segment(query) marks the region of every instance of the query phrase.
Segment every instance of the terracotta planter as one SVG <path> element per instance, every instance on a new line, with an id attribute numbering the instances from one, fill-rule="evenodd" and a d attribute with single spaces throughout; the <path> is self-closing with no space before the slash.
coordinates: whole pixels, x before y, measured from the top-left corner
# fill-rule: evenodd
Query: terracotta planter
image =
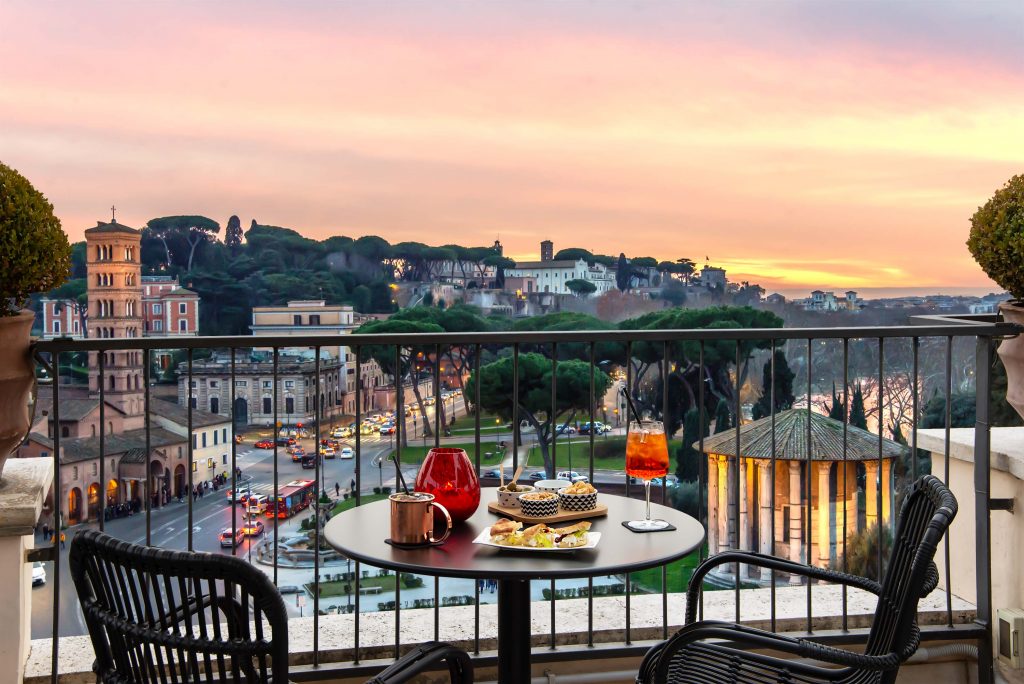
<path id="1" fill-rule="evenodd" d="M 31 427 L 30 401 L 35 382 L 34 365 L 31 360 L 29 349 L 31 328 L 34 317 L 33 312 L 22 312 L 15 316 L 0 318 L 0 472 L 9 456 L 27 435 Z"/>
<path id="2" fill-rule="evenodd" d="M 1007 402 L 1024 418 L 1024 334 L 1013 338 L 1001 341 L 998 347 L 997 352 L 1006 370 L 1007 376 Z M 1024 325 L 1024 306 L 1008 302 L 1000 303 L 999 311 L 1006 322 Z"/>

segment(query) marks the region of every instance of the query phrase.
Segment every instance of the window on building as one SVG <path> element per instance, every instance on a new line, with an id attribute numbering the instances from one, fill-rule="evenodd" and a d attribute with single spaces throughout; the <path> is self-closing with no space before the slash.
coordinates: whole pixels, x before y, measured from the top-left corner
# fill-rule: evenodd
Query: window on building
<path id="1" fill-rule="evenodd" d="M 154 320 L 153 323 L 153 330 L 156 331 L 163 331 L 163 321 L 161 320 Z"/>
<path id="2" fill-rule="evenodd" d="M 207 445 L 207 432 L 202 432 L 201 437 L 202 446 L 204 449 Z"/>
<path id="3" fill-rule="evenodd" d="M 320 325 L 320 314 L 311 314 L 309 317 L 309 325 Z"/>
<path id="4" fill-rule="evenodd" d="M 184 302 L 180 302 L 178 307 L 179 311 L 179 314 L 183 315 L 187 313 L 187 304 Z"/>
<path id="5" fill-rule="evenodd" d="M 245 380 L 236 380 L 235 385 L 237 387 L 246 388 L 247 386 L 247 381 Z"/>
<path id="6" fill-rule="evenodd" d="M 284 384 L 285 389 L 293 389 L 295 385 L 294 380 L 286 380 L 285 379 Z"/>
<path id="7" fill-rule="evenodd" d="M 64 437 L 69 437 L 70 431 L 68 426 L 62 426 L 61 429 L 61 436 Z"/>
<path id="8" fill-rule="evenodd" d="M 197 447 L 197 437 L 194 433 L 192 436 L 192 448 L 194 451 Z"/>
<path id="9" fill-rule="evenodd" d="M 228 439 L 227 434 L 227 428 L 223 428 L 222 431 L 222 439 L 223 443 L 227 443 Z"/>
<path id="10" fill-rule="evenodd" d="M 198 408 L 197 403 L 197 398 L 195 395 L 191 395 L 193 396 L 190 396 L 190 402 L 191 408 L 196 409 Z"/>
<path id="11" fill-rule="evenodd" d="M 210 400 L 210 409 L 209 407 L 210 412 L 215 414 L 219 413 L 219 397 L 211 397 Z"/>
<path id="12" fill-rule="evenodd" d="M 162 307 L 160 303 L 154 303 L 152 306 L 152 310 L 153 314 L 157 314 L 158 315 L 162 313 Z"/>
<path id="13" fill-rule="evenodd" d="M 228 455 L 226 454 L 222 454 L 222 464 L 226 465 L 227 463 Z"/>
<path id="14" fill-rule="evenodd" d="M 188 330 L 187 320 L 185 319 L 179 319 L 179 332 L 187 332 Z"/>
<path id="15" fill-rule="evenodd" d="M 218 388 L 219 386 L 219 381 L 214 379 L 208 380 L 208 384 L 210 388 Z"/>
<path id="16" fill-rule="evenodd" d="M 285 409 L 287 414 L 291 414 L 295 412 L 294 397 L 286 397 L 286 405 Z"/>
<path id="17" fill-rule="evenodd" d="M 293 325 L 302 325 L 302 316 L 298 314 L 294 314 L 296 315 L 293 315 Z"/>
<path id="18" fill-rule="evenodd" d="M 262 387 L 265 389 L 270 389 L 272 386 L 272 381 L 268 380 L 263 380 L 262 383 Z"/>
<path id="19" fill-rule="evenodd" d="M 262 410 L 263 414 L 267 415 L 271 414 L 273 410 L 272 405 L 272 401 L 271 397 L 264 397 L 262 401 Z"/>
<path id="20" fill-rule="evenodd" d="M 60 333 L 61 329 L 60 321 L 55 320 L 54 322 L 53 320 L 53 332 L 56 333 Z"/>
<path id="21" fill-rule="evenodd" d="M 71 479 L 77 480 L 78 478 L 78 468 L 77 466 L 73 466 L 73 478 Z"/>
<path id="22" fill-rule="evenodd" d="M 219 432 L 215 430 L 213 432 L 213 444 L 214 446 L 218 445 L 219 441 Z M 204 439 L 205 437 L 205 432 L 204 434 Z"/>
<path id="23" fill-rule="evenodd" d="M 189 385 L 191 389 L 195 389 L 197 386 L 197 381 L 193 380 L 192 379 L 189 383 Z"/>
<path id="24" fill-rule="evenodd" d="M 308 413 L 310 409 L 310 403 L 308 395 L 307 397 L 306 395 L 304 404 L 305 408 L 305 411 Z"/>

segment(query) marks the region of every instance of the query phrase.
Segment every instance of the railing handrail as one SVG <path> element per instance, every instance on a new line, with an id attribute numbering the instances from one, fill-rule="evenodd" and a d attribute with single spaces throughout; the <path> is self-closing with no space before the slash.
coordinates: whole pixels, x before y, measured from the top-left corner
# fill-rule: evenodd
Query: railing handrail
<path id="1" fill-rule="evenodd" d="M 747 340 L 870 339 L 908 337 L 996 337 L 1020 334 L 1020 327 L 1012 323 L 964 321 L 960 323 L 948 323 L 917 325 L 798 328 L 713 328 L 638 330 L 528 331 L 478 331 L 470 332 L 349 334 L 337 336 L 348 348 L 380 345 L 420 346 L 433 345 L 502 345 L 547 343 L 716 341 Z M 37 352 L 104 351 L 129 348 L 137 350 L 242 348 L 247 347 L 323 347 L 331 335 L 302 335 L 256 336 L 147 337 L 131 338 L 79 338 L 63 337 L 35 341 L 34 346 Z"/>

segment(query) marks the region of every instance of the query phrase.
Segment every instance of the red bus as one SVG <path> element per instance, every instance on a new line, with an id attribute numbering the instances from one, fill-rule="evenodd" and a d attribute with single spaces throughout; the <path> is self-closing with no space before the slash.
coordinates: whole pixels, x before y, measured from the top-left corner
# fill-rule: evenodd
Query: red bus
<path id="1" fill-rule="evenodd" d="M 306 508 L 316 500 L 316 483 L 312 480 L 294 480 L 279 488 L 276 500 L 276 504 L 272 501 L 268 502 L 266 513 L 267 518 L 273 518 L 276 510 L 277 518 L 286 518 Z"/>

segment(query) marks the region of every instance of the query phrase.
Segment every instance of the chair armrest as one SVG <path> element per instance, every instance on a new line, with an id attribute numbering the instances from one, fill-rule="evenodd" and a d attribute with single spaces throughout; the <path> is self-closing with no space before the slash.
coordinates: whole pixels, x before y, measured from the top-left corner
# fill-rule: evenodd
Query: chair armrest
<path id="1" fill-rule="evenodd" d="M 406 681 L 426 670 L 430 669 L 441 661 L 446 661 L 452 684 L 474 684 L 474 672 L 472 663 L 467 653 L 446 643 L 426 642 L 413 649 L 371 680 L 366 684 L 398 684 Z"/>
<path id="2" fill-rule="evenodd" d="M 707 559 L 696 568 L 691 578 L 687 592 L 686 616 L 685 624 L 694 623 L 704 576 L 713 568 L 726 563 L 738 563 L 771 569 L 857 588 L 879 595 L 881 591 L 880 584 L 867 578 L 799 563 L 759 553 L 730 550 L 714 555 Z"/>
<path id="3" fill-rule="evenodd" d="M 912 647 L 901 653 L 892 652 L 879 656 L 853 652 L 802 639 L 798 639 L 739 625 L 723 622 L 704 621 L 682 627 L 669 641 L 654 647 L 659 650 L 649 662 L 645 657 L 644 665 L 648 667 L 648 674 L 654 674 L 653 679 L 637 681 L 667 682 L 668 670 L 673 656 L 689 644 L 707 639 L 725 640 L 752 648 L 773 650 L 833 665 L 872 671 L 890 671 L 898 667 L 916 648 L 920 638 L 912 639 Z M 824 670 L 813 666 L 805 666 L 809 669 Z"/>

